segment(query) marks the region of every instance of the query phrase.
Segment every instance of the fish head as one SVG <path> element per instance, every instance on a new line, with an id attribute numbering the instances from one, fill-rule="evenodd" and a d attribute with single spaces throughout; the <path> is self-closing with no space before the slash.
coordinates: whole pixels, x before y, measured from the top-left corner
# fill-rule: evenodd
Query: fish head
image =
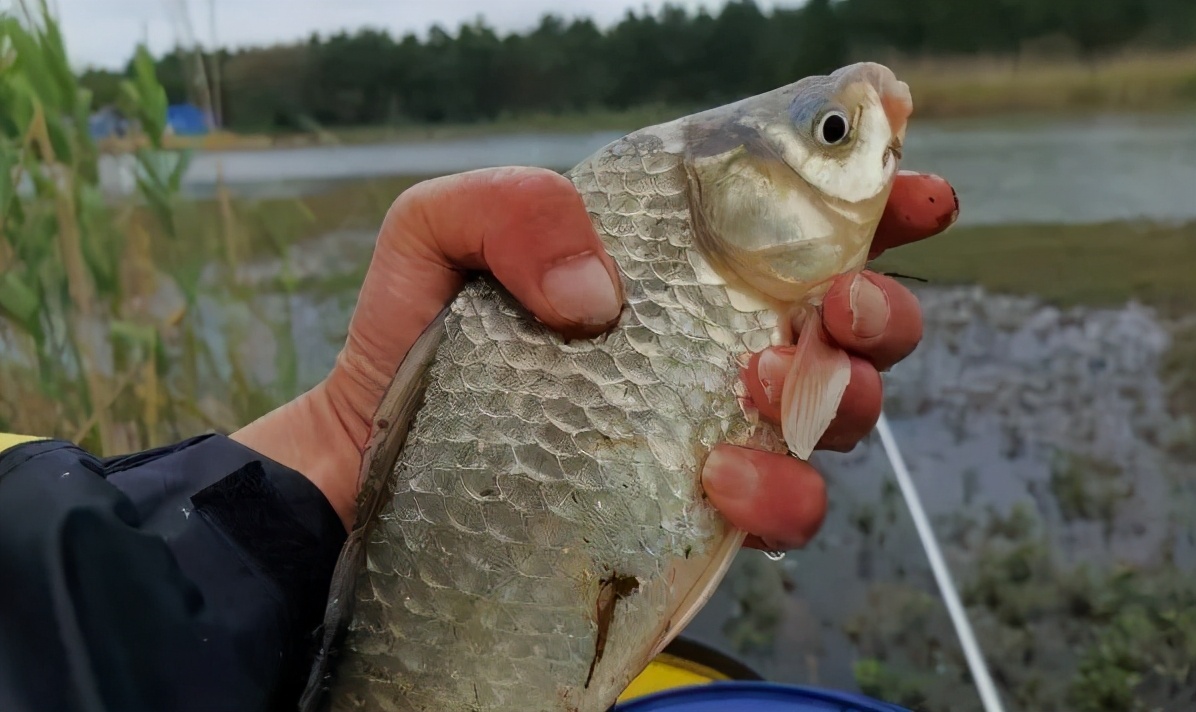
<path id="1" fill-rule="evenodd" d="M 791 303 L 802 299 L 840 273 L 862 267 L 899 167 L 912 102 L 908 86 L 883 65 L 859 62 L 824 76 L 809 77 L 774 91 L 691 117 L 684 129 L 685 162 L 690 176 L 692 209 L 698 246 L 716 270 L 769 303 Z"/>

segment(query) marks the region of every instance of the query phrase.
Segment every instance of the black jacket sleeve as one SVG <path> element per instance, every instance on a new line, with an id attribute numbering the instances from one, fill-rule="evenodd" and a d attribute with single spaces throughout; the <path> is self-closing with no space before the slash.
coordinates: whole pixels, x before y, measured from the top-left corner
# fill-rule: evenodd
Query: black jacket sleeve
<path id="1" fill-rule="evenodd" d="M 61 440 L 26 443 L 0 454 L 0 710 L 72 712 L 245 711 L 294 709 L 305 680 L 335 562 L 345 538 L 343 527 L 325 498 L 306 478 L 220 435 L 207 435 L 155 450 L 103 461 Z"/>

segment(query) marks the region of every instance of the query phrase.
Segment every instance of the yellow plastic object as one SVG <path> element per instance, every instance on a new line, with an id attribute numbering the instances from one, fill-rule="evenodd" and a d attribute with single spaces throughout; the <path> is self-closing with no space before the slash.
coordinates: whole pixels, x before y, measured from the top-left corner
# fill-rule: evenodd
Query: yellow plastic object
<path id="1" fill-rule="evenodd" d="M 733 678 L 710 667 L 667 653 L 661 653 L 649 665 L 625 690 L 619 698 L 619 703 L 670 689 L 706 684 L 715 681 L 725 681 Z"/>
<path id="2" fill-rule="evenodd" d="M 0 454 L 12 448 L 25 443 L 45 439 L 41 437 L 4 433 L 0 433 Z"/>

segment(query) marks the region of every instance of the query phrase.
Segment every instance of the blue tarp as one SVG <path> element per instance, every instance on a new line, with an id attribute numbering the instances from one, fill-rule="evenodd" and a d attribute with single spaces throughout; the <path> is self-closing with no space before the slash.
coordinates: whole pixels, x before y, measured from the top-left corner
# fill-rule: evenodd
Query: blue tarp
<path id="1" fill-rule="evenodd" d="M 167 124 L 176 135 L 187 136 L 203 135 L 209 133 L 209 125 L 204 112 L 198 107 L 192 104 L 170 105 L 167 109 Z"/>

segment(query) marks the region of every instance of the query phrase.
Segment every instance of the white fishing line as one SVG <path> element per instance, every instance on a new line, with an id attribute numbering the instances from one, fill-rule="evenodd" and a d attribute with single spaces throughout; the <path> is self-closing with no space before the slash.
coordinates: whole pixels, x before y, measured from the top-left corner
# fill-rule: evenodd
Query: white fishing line
<path id="1" fill-rule="evenodd" d="M 877 427 L 885 450 L 917 530 L 967 660 L 971 674 L 986 712 L 1005 712 L 1001 701 L 959 595 L 943 556 L 908 469 L 885 416 L 882 411 Z"/>

